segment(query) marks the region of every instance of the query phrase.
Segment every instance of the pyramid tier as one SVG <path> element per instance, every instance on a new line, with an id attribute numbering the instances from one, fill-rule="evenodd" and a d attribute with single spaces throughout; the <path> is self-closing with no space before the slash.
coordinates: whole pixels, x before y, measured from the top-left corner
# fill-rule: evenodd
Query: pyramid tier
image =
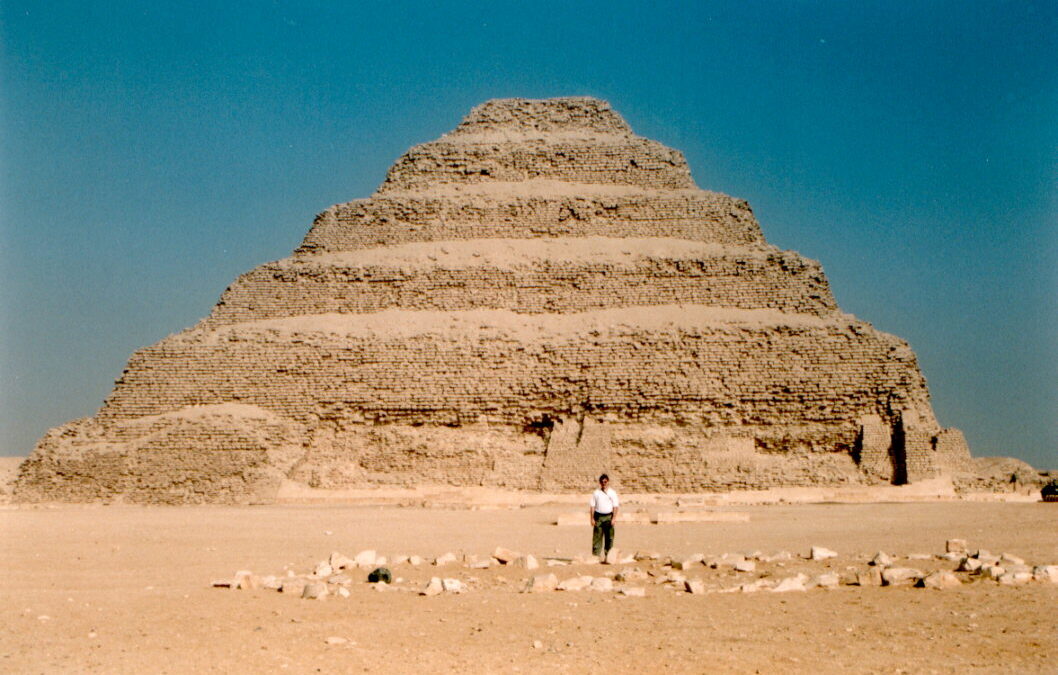
<path id="1" fill-rule="evenodd" d="M 428 310 L 504 309 L 522 313 L 569 312 L 637 305 L 694 304 L 824 315 L 838 311 L 820 264 L 793 253 L 771 248 L 746 248 L 662 238 L 613 238 L 590 237 L 524 240 L 494 239 L 411 244 L 330 254 L 293 257 L 263 265 L 240 277 L 224 294 L 207 322 L 212 325 L 312 314 L 374 312 L 390 308 Z"/>
<path id="2" fill-rule="evenodd" d="M 696 187 L 683 154 L 654 141 L 634 136 L 584 136 L 570 134 L 547 138 L 528 137 L 509 140 L 474 136 L 448 137 L 413 147 L 394 163 L 379 189 L 380 193 L 396 190 L 422 190 L 445 184 L 469 184 L 494 181 L 515 182 L 541 178 L 576 183 L 625 185 L 661 189 L 683 189 Z"/>
<path id="3" fill-rule="evenodd" d="M 721 194 L 699 190 L 658 191 L 620 186 L 578 186 L 574 190 L 567 184 L 542 179 L 518 184 L 498 183 L 440 189 L 429 192 L 392 192 L 337 205 L 319 215 L 298 252 L 303 253 L 331 252 L 420 241 L 509 237 L 533 238 L 563 236 L 670 237 L 727 244 L 764 245 L 764 238 L 747 202 Z"/>
<path id="4" fill-rule="evenodd" d="M 605 101 L 589 97 L 568 97 L 547 99 L 529 99 L 521 98 L 493 99 L 473 108 L 449 136 L 497 134 L 529 134 L 549 136 L 560 133 L 575 133 L 621 135 L 632 135 L 631 126 Z"/>
<path id="5" fill-rule="evenodd" d="M 850 425 L 852 420 L 871 414 L 890 420 L 897 411 L 909 408 L 928 410 L 928 393 L 911 351 L 904 342 L 843 314 L 826 319 L 761 310 L 736 310 L 686 305 L 626 308 L 559 315 L 528 315 L 499 310 L 436 312 L 394 310 L 362 315 L 316 315 L 186 331 L 136 353 L 96 419 L 105 424 L 192 406 L 233 402 L 258 406 L 311 427 L 326 418 L 348 425 L 361 422 L 448 425 L 479 421 L 523 427 L 544 417 L 584 412 L 640 422 L 690 424 L 706 427 L 746 425 L 788 427 L 806 424 Z"/>

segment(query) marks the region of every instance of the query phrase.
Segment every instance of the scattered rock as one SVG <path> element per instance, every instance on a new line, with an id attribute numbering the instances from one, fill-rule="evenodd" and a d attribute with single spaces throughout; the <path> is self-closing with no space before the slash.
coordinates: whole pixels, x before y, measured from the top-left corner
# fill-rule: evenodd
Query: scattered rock
<path id="1" fill-rule="evenodd" d="M 289 578 L 289 577 L 282 580 L 280 586 L 280 593 L 289 594 L 301 595 L 304 591 L 306 584 L 306 580 L 299 578 Z"/>
<path id="2" fill-rule="evenodd" d="M 934 557 L 930 554 L 926 553 L 912 553 L 905 556 L 910 560 L 930 560 Z"/>
<path id="3" fill-rule="evenodd" d="M 885 567 L 891 566 L 894 562 L 894 558 L 887 553 L 880 551 L 867 563 L 872 566 Z"/>
<path id="4" fill-rule="evenodd" d="M 916 581 L 916 586 L 924 588 L 929 588 L 941 590 L 960 586 L 963 584 L 956 575 L 948 571 L 935 571 Z"/>
<path id="5" fill-rule="evenodd" d="M 538 575 L 534 576 L 529 579 L 524 592 L 532 593 L 553 591 L 558 587 L 558 580 L 556 575 L 552 573 L 545 575 Z"/>
<path id="6" fill-rule="evenodd" d="M 832 550 L 819 546 L 812 546 L 810 552 L 809 559 L 819 561 L 837 557 L 838 553 Z"/>
<path id="7" fill-rule="evenodd" d="M 566 591 L 580 591 L 585 589 L 592 583 L 593 577 L 589 576 L 578 576 L 564 580 L 557 585 L 557 590 Z"/>
<path id="8" fill-rule="evenodd" d="M 312 572 L 317 578 L 322 579 L 331 576 L 334 572 L 334 568 L 331 567 L 330 563 L 322 562 L 316 565 L 316 568 Z"/>
<path id="9" fill-rule="evenodd" d="M 365 551 L 361 551 L 356 554 L 356 567 L 374 567 L 378 556 L 374 549 L 369 549 Z"/>
<path id="10" fill-rule="evenodd" d="M 834 573 L 826 573 L 819 575 L 815 581 L 815 585 L 824 588 L 837 588 L 840 584 L 840 579 L 838 574 Z"/>
<path id="11" fill-rule="evenodd" d="M 418 566 L 422 565 L 424 561 L 423 558 L 417 555 L 412 555 L 408 557 L 408 563 L 412 566 Z"/>
<path id="12" fill-rule="evenodd" d="M 442 580 L 434 576 L 420 592 L 420 595 L 427 596 L 433 596 L 441 594 L 444 590 Z"/>
<path id="13" fill-rule="evenodd" d="M 755 571 L 756 567 L 756 563 L 750 560 L 744 559 L 740 561 L 735 563 L 734 569 L 739 572 L 751 572 Z"/>
<path id="14" fill-rule="evenodd" d="M 635 561 L 655 560 L 659 560 L 661 556 L 660 553 L 656 552 L 636 551 L 633 556 Z"/>
<path id="15" fill-rule="evenodd" d="M 1058 583 L 1058 565 L 1045 565 L 1034 567 L 1032 572 L 1034 580 L 1041 582 Z"/>
<path id="16" fill-rule="evenodd" d="M 883 586 L 911 585 L 915 583 L 924 576 L 921 571 L 913 568 L 899 567 L 889 567 L 882 571 Z"/>
<path id="17" fill-rule="evenodd" d="M 216 579 L 211 582 L 211 586 L 215 588 L 227 588 L 234 589 L 235 583 L 233 579 Z"/>
<path id="18" fill-rule="evenodd" d="M 538 650 L 543 648 L 543 642 L 539 640 L 534 640 L 532 644 L 533 648 Z"/>
<path id="19" fill-rule="evenodd" d="M 322 600 L 329 594 L 327 583 L 317 582 L 306 583 L 303 589 L 301 596 L 304 599 L 311 599 Z"/>
<path id="20" fill-rule="evenodd" d="M 1022 585 L 1030 582 L 1034 579 L 1032 573 L 1028 571 L 1008 571 L 999 576 L 997 580 L 1000 585 Z"/>
<path id="21" fill-rule="evenodd" d="M 695 555 L 681 560 L 672 560 L 671 565 L 672 569 L 685 571 L 691 569 L 700 567 L 702 564 L 703 556 L 699 555 Z"/>
<path id="22" fill-rule="evenodd" d="M 348 643 L 348 639 L 341 637 L 335 636 L 330 637 L 326 638 L 325 643 L 333 646 L 342 645 Z"/>
<path id="23" fill-rule="evenodd" d="M 401 565 L 405 564 L 409 562 L 409 556 L 405 555 L 396 555 L 391 563 L 395 566 Z"/>
<path id="24" fill-rule="evenodd" d="M 460 580 L 453 578 L 444 578 L 442 581 L 442 587 L 445 593 L 464 593 L 467 589 L 467 585 Z"/>
<path id="25" fill-rule="evenodd" d="M 523 569 L 530 571 L 538 569 L 540 566 L 536 558 L 531 555 L 525 555 L 523 556 L 519 556 L 509 563 L 512 568 Z"/>
<path id="26" fill-rule="evenodd" d="M 270 590 L 278 590 L 281 586 L 281 580 L 277 577 L 273 575 L 269 575 L 261 578 L 261 587 Z"/>
<path id="27" fill-rule="evenodd" d="M 767 579 L 758 579 L 756 581 L 740 585 L 738 588 L 740 592 L 746 593 L 750 593 L 772 588 L 775 585 Z"/>
<path id="28" fill-rule="evenodd" d="M 438 567 L 453 563 L 457 561 L 457 557 L 451 552 L 446 552 L 440 556 L 435 559 L 433 564 Z"/>
<path id="29" fill-rule="evenodd" d="M 643 587 L 630 587 L 626 586 L 621 588 L 619 591 L 620 595 L 628 597 L 645 597 L 646 593 L 646 589 Z"/>
<path id="30" fill-rule="evenodd" d="M 615 580 L 620 582 L 643 581 L 648 578 L 648 574 L 639 568 L 631 568 L 633 569 L 624 570 L 615 575 Z"/>
<path id="31" fill-rule="evenodd" d="M 875 587 L 883 585 L 882 570 L 876 566 L 870 568 L 866 571 L 856 573 L 856 580 L 858 586 L 865 587 Z"/>
<path id="32" fill-rule="evenodd" d="M 957 570 L 957 571 L 961 571 L 973 573 L 978 573 L 981 569 L 983 565 L 979 559 L 971 557 L 963 558 Z"/>
<path id="33" fill-rule="evenodd" d="M 249 571 L 244 570 L 240 571 L 237 571 L 234 576 L 234 588 L 241 590 L 250 590 L 259 588 L 260 584 L 260 578 Z"/>
<path id="34" fill-rule="evenodd" d="M 343 598 L 349 598 L 351 594 L 348 588 L 343 586 L 339 586 L 336 591 L 337 595 Z"/>
<path id="35" fill-rule="evenodd" d="M 327 583 L 334 585 L 347 586 L 352 583 L 352 578 L 345 574 L 337 574 L 333 575 L 327 579 Z"/>
<path id="36" fill-rule="evenodd" d="M 675 571 L 671 571 L 661 579 L 661 583 L 673 583 L 679 585 L 686 583 L 686 576 L 679 572 Z"/>
<path id="37" fill-rule="evenodd" d="M 491 556 L 501 564 L 506 565 L 521 557 L 521 554 L 506 548 L 501 547 L 497 547 Z"/>
<path id="38" fill-rule="evenodd" d="M 999 564 L 1006 567 L 1025 565 L 1024 559 L 1009 553 L 1004 552 L 1000 555 Z"/>
<path id="39" fill-rule="evenodd" d="M 706 588 L 704 582 L 700 580 L 695 579 L 693 580 L 685 580 L 684 585 L 685 589 L 688 593 L 696 595 L 701 595 L 706 593 Z"/>
<path id="40" fill-rule="evenodd" d="M 805 577 L 802 573 L 796 576 L 782 579 L 778 584 L 770 589 L 773 592 L 779 593 L 786 592 L 794 592 L 798 591 L 803 592 L 807 590 L 805 586 Z"/>
<path id="41" fill-rule="evenodd" d="M 1006 569 L 996 564 L 994 565 L 984 565 L 981 569 L 981 574 L 987 578 L 997 580 L 1006 573 Z"/>
<path id="42" fill-rule="evenodd" d="M 593 577 L 587 590 L 602 592 L 609 592 L 614 591 L 613 582 L 610 578 L 604 577 Z"/>
<path id="43" fill-rule="evenodd" d="M 718 557 L 711 557 L 705 561 L 710 568 L 717 569 L 724 567 L 734 567 L 741 563 L 746 562 L 745 556 L 727 553 L 726 553 Z"/>

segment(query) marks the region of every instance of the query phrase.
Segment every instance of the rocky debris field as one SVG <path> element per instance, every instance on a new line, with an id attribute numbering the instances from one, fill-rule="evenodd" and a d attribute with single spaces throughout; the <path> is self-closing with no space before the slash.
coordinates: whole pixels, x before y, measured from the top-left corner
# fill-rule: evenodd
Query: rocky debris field
<path id="1" fill-rule="evenodd" d="M 422 596 L 465 593 L 481 589 L 501 589 L 525 593 L 543 593 L 552 591 L 613 593 L 621 597 L 644 597 L 649 593 L 779 593 L 877 586 L 886 587 L 904 586 L 940 590 L 978 584 L 1013 586 L 1032 584 L 1058 584 L 1058 564 L 1031 563 L 1007 551 L 997 554 L 981 549 L 970 549 L 964 539 L 948 539 L 940 553 L 857 553 L 845 555 L 820 545 L 798 554 L 789 551 L 704 554 L 674 557 L 653 551 L 622 552 L 615 547 L 602 560 L 594 556 L 562 557 L 526 554 L 498 546 L 490 555 L 448 552 L 429 560 L 417 555 L 398 554 L 387 557 L 370 548 L 350 557 L 336 551 L 309 570 L 299 571 L 289 567 L 276 574 L 261 575 L 249 570 L 236 571 L 231 577 L 213 580 L 212 587 L 239 590 L 269 590 L 308 600 L 351 597 L 355 590 L 366 588 L 379 592 L 417 593 Z"/>

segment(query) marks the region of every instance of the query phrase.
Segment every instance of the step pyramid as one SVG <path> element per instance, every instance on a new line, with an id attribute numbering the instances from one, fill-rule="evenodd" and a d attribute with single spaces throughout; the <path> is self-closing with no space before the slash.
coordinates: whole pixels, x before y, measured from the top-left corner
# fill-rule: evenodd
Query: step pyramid
<path id="1" fill-rule="evenodd" d="M 839 310 L 820 264 L 767 244 L 747 202 L 696 187 L 682 153 L 636 135 L 607 102 L 589 98 L 492 100 L 476 108 L 449 134 L 413 148 L 397 161 L 373 196 L 332 207 L 319 215 L 294 255 L 256 268 L 236 279 L 201 323 L 135 353 L 98 414 L 49 431 L 22 467 L 15 494 L 24 499 L 234 502 L 269 501 L 285 479 L 325 488 L 432 484 L 582 491 L 604 470 L 625 490 L 671 492 L 917 481 L 964 467 L 971 460 L 961 432 L 938 427 L 914 354 L 905 342 Z"/>

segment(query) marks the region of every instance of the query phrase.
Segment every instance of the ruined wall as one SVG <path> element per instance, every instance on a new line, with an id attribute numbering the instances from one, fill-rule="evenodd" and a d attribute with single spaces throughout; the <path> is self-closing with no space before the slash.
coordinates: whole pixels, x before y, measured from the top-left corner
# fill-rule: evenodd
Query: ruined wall
<path id="1" fill-rule="evenodd" d="M 517 489 L 583 490 L 601 470 L 617 474 L 625 490 L 686 491 L 913 481 L 944 474 L 970 464 L 965 442 L 956 430 L 941 430 L 931 411 L 927 387 L 907 344 L 839 311 L 819 263 L 767 245 L 747 202 L 696 188 L 682 153 L 636 135 L 607 103 L 591 98 L 492 101 L 474 109 L 452 133 L 415 147 L 398 159 L 373 197 L 333 206 L 320 215 L 292 257 L 266 264 L 240 276 L 200 324 L 136 352 L 97 416 L 49 431 L 22 468 L 15 490 L 19 499 L 265 502 L 287 478 L 320 487 L 421 484 L 488 485 Z"/>

